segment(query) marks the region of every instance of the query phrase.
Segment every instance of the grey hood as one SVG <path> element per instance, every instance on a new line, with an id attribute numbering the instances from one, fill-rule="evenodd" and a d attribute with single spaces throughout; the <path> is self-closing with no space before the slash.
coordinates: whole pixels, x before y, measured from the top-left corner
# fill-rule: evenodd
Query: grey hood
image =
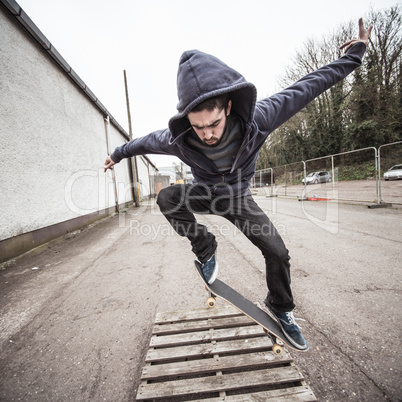
<path id="1" fill-rule="evenodd" d="M 226 93 L 231 93 L 232 109 L 245 123 L 245 131 L 247 132 L 252 123 L 256 101 L 257 93 L 255 86 L 251 83 L 247 82 L 243 76 L 214 56 L 202 52 L 197 50 L 191 50 L 183 53 L 180 59 L 177 77 L 177 88 L 179 101 L 177 105 L 178 113 L 169 120 L 169 128 L 174 141 L 191 128 L 187 115 L 191 110 L 203 101 L 209 98 Z"/>

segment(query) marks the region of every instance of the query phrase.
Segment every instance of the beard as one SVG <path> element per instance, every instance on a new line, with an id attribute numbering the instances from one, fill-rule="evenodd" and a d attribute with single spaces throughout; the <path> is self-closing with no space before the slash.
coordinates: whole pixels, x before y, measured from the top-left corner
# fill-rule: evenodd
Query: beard
<path id="1" fill-rule="evenodd" d="M 228 116 L 227 116 L 225 121 L 225 125 L 222 131 L 222 133 L 220 137 L 213 136 L 207 140 L 205 139 L 202 140 L 204 144 L 205 144 L 210 147 L 213 147 L 218 146 L 224 136 L 227 129 L 228 123 Z M 211 142 L 214 141 L 214 142 L 210 144 L 207 142 Z"/>
<path id="2" fill-rule="evenodd" d="M 207 140 L 205 139 L 203 139 L 204 144 L 205 144 L 212 147 L 218 145 L 222 137 L 220 138 L 214 136 Z M 213 143 L 210 143 L 211 142 Z"/>

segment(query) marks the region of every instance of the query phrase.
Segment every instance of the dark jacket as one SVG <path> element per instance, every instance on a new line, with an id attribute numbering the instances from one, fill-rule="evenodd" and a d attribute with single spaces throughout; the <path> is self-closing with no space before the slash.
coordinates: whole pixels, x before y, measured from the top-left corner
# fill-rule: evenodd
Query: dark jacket
<path id="1" fill-rule="evenodd" d="M 254 85 L 246 81 L 244 77 L 215 57 L 197 50 L 185 51 L 180 59 L 177 80 L 179 102 L 177 106 L 178 113 L 169 120 L 169 128 L 154 132 L 141 138 L 135 139 L 117 148 L 110 157 L 116 163 L 124 158 L 144 154 L 163 154 L 176 156 L 190 167 L 196 182 L 206 183 L 216 195 L 226 194 L 236 196 L 249 195 L 249 184 L 254 174 L 259 150 L 271 132 L 289 119 L 315 98 L 344 78 L 360 65 L 367 46 L 359 42 L 352 47 L 343 57 L 307 75 L 288 88 L 272 96 L 256 102 L 257 93 Z M 189 147 L 182 138 L 192 129 L 186 115 L 197 105 L 205 99 L 228 92 L 232 101 L 232 111 L 241 118 L 243 125 L 244 139 L 229 173 L 222 175 L 213 163 L 201 153 Z"/>

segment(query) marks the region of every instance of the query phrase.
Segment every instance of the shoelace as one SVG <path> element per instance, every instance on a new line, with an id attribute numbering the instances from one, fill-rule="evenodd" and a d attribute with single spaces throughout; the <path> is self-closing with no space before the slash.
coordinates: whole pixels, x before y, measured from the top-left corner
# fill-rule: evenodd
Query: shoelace
<path id="1" fill-rule="evenodd" d="M 297 328 L 302 329 L 302 327 L 296 323 L 296 320 L 301 321 L 307 321 L 301 318 L 295 318 L 293 314 L 293 312 L 287 312 L 286 315 L 290 323 L 296 326 Z"/>

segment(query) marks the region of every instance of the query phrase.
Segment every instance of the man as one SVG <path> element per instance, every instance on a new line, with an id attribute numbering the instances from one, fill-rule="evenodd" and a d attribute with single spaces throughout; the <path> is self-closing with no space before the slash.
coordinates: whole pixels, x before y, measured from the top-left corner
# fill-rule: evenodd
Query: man
<path id="1" fill-rule="evenodd" d="M 249 188 L 250 181 L 254 175 L 258 153 L 269 134 L 299 111 L 320 94 L 344 78 L 361 64 L 372 27 L 366 31 L 361 18 L 359 24 L 359 38 L 354 38 L 341 46 L 346 52 L 345 56 L 309 74 L 282 92 L 257 102 L 256 88 L 241 75 L 213 56 L 195 50 L 184 52 L 179 63 L 177 82 L 179 102 L 177 106 L 178 112 L 169 122 L 169 128 L 157 131 L 118 147 L 105 161 L 105 171 L 124 158 L 144 154 L 164 154 L 175 155 L 192 168 L 195 184 L 170 186 L 159 193 L 157 202 L 161 211 L 179 235 L 185 236 L 190 240 L 193 251 L 202 265 L 205 279 L 211 284 L 218 274 L 217 245 L 214 235 L 196 221 L 194 213 L 210 213 L 222 216 L 230 221 L 248 237 L 250 241 L 260 249 L 265 258 L 268 293 L 265 304 L 276 317 L 290 342 L 299 349 L 308 350 L 308 345 L 294 320 L 292 311 L 295 307 L 290 286 L 290 257 L 282 239 L 269 219 L 253 200 Z"/>

